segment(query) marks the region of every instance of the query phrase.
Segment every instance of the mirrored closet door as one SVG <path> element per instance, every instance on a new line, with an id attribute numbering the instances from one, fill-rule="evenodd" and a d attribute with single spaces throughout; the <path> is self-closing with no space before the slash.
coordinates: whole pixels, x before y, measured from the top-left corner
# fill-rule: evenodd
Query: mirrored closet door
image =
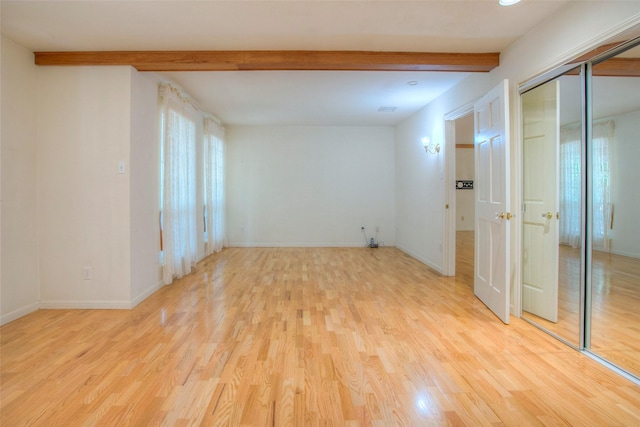
<path id="1" fill-rule="evenodd" d="M 526 85 L 521 89 L 522 123 L 522 317 L 574 348 L 582 350 L 640 380 L 640 190 L 640 39 L 635 37 L 634 42 L 622 41 L 604 46 L 591 56 Z"/>
<path id="2" fill-rule="evenodd" d="M 522 303 L 523 317 L 532 320 L 576 348 L 580 345 L 580 303 L 582 227 L 582 120 L 581 84 L 580 67 L 534 88 L 522 95 L 523 125 L 523 192 Z"/>
<path id="3" fill-rule="evenodd" d="M 640 70 L 636 69 L 634 74 L 632 66 L 640 61 L 640 46 L 593 65 L 591 83 L 591 103 L 588 189 L 592 213 L 589 223 L 591 237 L 590 244 L 590 335 L 586 345 L 593 353 L 640 377 Z"/>

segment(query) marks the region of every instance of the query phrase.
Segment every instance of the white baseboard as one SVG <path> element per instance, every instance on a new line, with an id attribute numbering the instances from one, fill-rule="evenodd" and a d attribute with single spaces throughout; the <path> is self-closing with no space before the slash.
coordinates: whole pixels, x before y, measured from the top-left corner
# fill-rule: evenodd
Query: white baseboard
<path id="1" fill-rule="evenodd" d="M 395 247 L 403 252 L 419 261 L 438 272 L 438 273 L 443 274 L 443 267 L 441 266 L 436 265 L 417 254 L 410 250 L 398 245 L 395 245 Z"/>
<path id="2" fill-rule="evenodd" d="M 37 303 L 30 304 L 26 306 L 3 315 L 0 318 L 0 325 L 3 325 L 38 310 L 40 307 L 39 303 L 35 302 Z"/>
<path id="3" fill-rule="evenodd" d="M 98 300 L 80 301 L 69 301 L 61 300 L 43 301 L 34 303 L 0 316 L 0 326 L 10 322 L 40 309 L 132 309 L 147 298 L 160 289 L 163 285 L 161 280 L 147 289 L 131 301 L 102 301 Z"/>
<path id="4" fill-rule="evenodd" d="M 640 259 L 640 255 L 636 253 L 622 251 L 612 250 L 611 249 L 610 253 L 616 255 L 628 257 L 638 259 Z"/>
<path id="5" fill-rule="evenodd" d="M 157 291 L 163 286 L 163 282 L 159 280 L 156 284 L 151 286 L 134 298 L 132 300 L 129 308 L 133 308 L 135 307 L 147 298 Z"/>
<path id="6" fill-rule="evenodd" d="M 117 301 L 103 301 L 97 300 L 77 301 L 71 300 L 67 301 L 63 300 L 55 300 L 51 301 L 43 301 L 39 304 L 41 309 L 131 309 L 131 301 L 123 300 Z"/>
<path id="7" fill-rule="evenodd" d="M 229 242 L 228 247 L 244 247 L 267 248 L 286 248 L 305 247 L 312 248 L 316 247 L 320 248 L 335 247 L 343 247 L 347 248 L 354 247 L 365 247 L 364 241 L 358 241 L 360 242 L 340 243 L 331 243 L 321 242 L 303 243 L 299 242 L 291 243 L 276 242 L 278 243 L 268 242 Z M 385 242 L 384 246 L 393 246 L 393 244 L 386 244 Z"/>

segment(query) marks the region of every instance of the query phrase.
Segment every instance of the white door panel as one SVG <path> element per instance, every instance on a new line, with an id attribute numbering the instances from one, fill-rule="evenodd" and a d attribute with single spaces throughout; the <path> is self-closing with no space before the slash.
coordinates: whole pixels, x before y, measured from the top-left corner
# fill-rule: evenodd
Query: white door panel
<path id="1" fill-rule="evenodd" d="M 508 95 L 508 81 L 505 80 L 476 103 L 474 107 L 474 137 L 476 168 L 476 203 L 475 266 L 474 293 L 505 323 L 509 323 L 510 293 L 508 280 L 509 256 L 509 231 L 510 207 L 509 168 L 508 164 L 509 156 Z"/>
<path id="2" fill-rule="evenodd" d="M 559 80 L 554 84 L 545 84 L 530 91 L 523 95 L 523 117 L 527 118 L 523 125 L 523 248 L 522 279 L 523 283 L 522 310 L 553 322 L 558 322 L 558 246 L 559 242 L 557 177 L 558 172 L 559 122 Z"/>

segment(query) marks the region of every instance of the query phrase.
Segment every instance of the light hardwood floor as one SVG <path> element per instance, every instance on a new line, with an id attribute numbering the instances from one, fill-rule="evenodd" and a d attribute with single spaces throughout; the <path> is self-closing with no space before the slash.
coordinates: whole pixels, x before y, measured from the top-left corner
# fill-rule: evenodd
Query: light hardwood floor
<path id="1" fill-rule="evenodd" d="M 473 258 L 458 256 L 458 277 L 445 278 L 395 248 L 230 248 L 204 260 L 192 275 L 160 290 L 133 310 L 41 310 L 1 327 L 1 426 L 149 425 L 300 426 L 338 425 L 355 426 L 503 425 L 514 426 L 543 425 L 640 425 L 640 388 L 518 318 L 504 326 L 473 294 L 469 270 Z"/>

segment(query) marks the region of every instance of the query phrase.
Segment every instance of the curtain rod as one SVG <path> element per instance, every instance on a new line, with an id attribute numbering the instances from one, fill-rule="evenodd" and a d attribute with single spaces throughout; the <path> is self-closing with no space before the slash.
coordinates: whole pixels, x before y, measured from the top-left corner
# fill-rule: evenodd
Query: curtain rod
<path id="1" fill-rule="evenodd" d="M 209 112 L 202 110 L 189 96 L 185 95 L 186 92 L 170 83 L 160 82 L 160 88 L 165 87 L 172 92 L 176 94 L 180 100 L 188 104 L 201 114 L 202 114 L 204 119 L 208 119 L 214 122 L 219 128 L 225 129 L 224 123 L 217 117 L 213 114 Z"/>

